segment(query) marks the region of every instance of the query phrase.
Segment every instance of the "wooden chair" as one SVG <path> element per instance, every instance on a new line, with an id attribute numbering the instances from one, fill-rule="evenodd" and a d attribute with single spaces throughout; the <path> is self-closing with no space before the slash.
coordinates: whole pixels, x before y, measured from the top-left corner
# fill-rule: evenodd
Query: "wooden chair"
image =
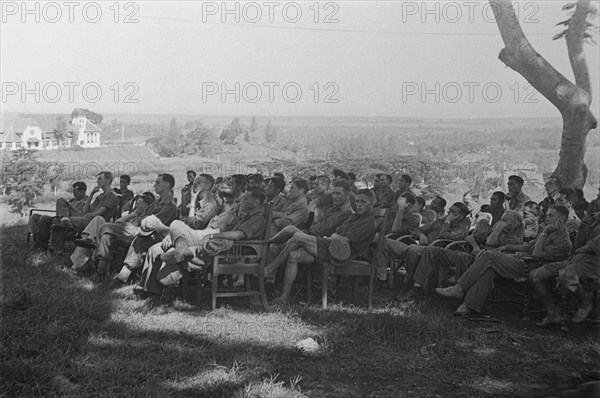
<path id="1" fill-rule="evenodd" d="M 360 260 L 349 260 L 341 263 L 335 262 L 325 262 L 320 264 L 323 268 L 322 303 L 322 308 L 327 309 L 328 278 L 330 275 L 345 276 L 353 276 L 353 298 L 357 302 L 358 285 L 358 281 L 357 277 L 367 276 L 369 278 L 368 293 L 368 309 L 372 310 L 372 302 L 376 267 L 374 263 Z M 375 209 L 375 216 L 378 221 L 379 227 L 379 234 L 375 249 L 374 258 L 383 248 L 383 241 L 386 237 L 382 232 L 385 227 L 389 213 L 389 209 Z M 308 281 L 308 295 L 311 299 L 312 270 L 312 266 L 309 266 Z"/>
<path id="2" fill-rule="evenodd" d="M 39 214 L 56 215 L 56 211 L 54 210 L 49 209 L 45 209 L 32 208 L 29 212 L 29 218 L 30 218 L 35 214 Z M 30 230 L 28 230 L 27 235 L 27 245 L 29 245 L 31 240 L 32 234 Z"/>
<path id="3" fill-rule="evenodd" d="M 269 228 L 272 218 L 272 208 L 271 203 L 265 204 L 266 229 L 264 233 L 263 240 L 256 240 L 234 241 L 232 249 L 214 256 L 213 260 L 212 277 L 212 309 L 216 309 L 217 298 L 222 297 L 238 297 L 259 296 L 263 303 L 265 309 L 268 308 L 265 289 L 264 272 L 264 268 L 267 263 Z M 219 277 L 223 275 L 227 276 L 238 275 L 244 275 L 244 288 L 239 288 L 230 286 L 226 288 L 219 286 Z M 258 290 L 253 290 L 250 283 L 249 275 L 255 275 L 258 279 Z"/>
<path id="4" fill-rule="evenodd" d="M 526 264 L 525 276 L 513 279 L 501 278 L 497 276 L 496 280 L 503 281 L 505 286 L 507 284 L 514 288 L 516 287 L 517 299 L 512 298 L 503 300 L 494 299 L 492 296 L 489 301 L 497 303 L 510 302 L 515 302 L 521 306 L 521 319 L 526 321 L 530 320 L 531 305 L 533 300 L 533 289 L 529 281 L 529 272 L 542 266 L 548 263 L 567 260 L 568 256 L 561 256 L 550 259 L 544 259 L 531 256 L 520 258 Z"/>

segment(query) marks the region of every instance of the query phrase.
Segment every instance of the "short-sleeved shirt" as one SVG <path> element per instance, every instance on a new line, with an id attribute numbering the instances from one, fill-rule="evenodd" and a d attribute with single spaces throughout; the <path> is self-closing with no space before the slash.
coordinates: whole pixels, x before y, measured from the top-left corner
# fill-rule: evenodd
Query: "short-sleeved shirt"
<path id="1" fill-rule="evenodd" d="M 278 194 L 271 200 L 272 206 L 272 211 L 275 212 L 282 212 L 284 207 L 286 204 L 286 198 L 279 194 Z"/>
<path id="2" fill-rule="evenodd" d="M 219 214 L 213 217 L 208 224 L 208 228 L 217 229 L 221 231 L 225 231 L 229 230 L 227 226 L 232 223 L 239 207 L 239 204 L 234 204 L 227 207 Z"/>
<path id="3" fill-rule="evenodd" d="M 432 242 L 438 239 L 444 239 L 455 240 L 453 241 L 464 239 L 470 227 L 471 223 L 470 219 L 466 217 L 460 220 L 456 219 L 449 223 L 445 223 L 445 218 L 438 220 L 434 224 L 435 228 L 433 228 L 427 236 L 428 240 Z"/>
<path id="4" fill-rule="evenodd" d="M 168 226 L 176 219 L 177 215 L 177 206 L 175 203 L 171 194 L 164 196 L 164 198 L 156 200 L 148 209 L 146 213 L 148 215 L 155 215 L 164 225 Z"/>
<path id="5" fill-rule="evenodd" d="M 363 253 L 369 246 L 376 234 L 376 221 L 374 216 L 372 213 L 360 215 L 361 214 L 353 213 L 336 231 L 337 234 L 348 237 L 352 254 L 357 255 Z"/>
<path id="6" fill-rule="evenodd" d="M 127 211 L 131 210 L 132 203 L 134 196 L 134 192 L 126 188 L 122 191 L 121 198 L 122 211 Z"/>
<path id="7" fill-rule="evenodd" d="M 393 207 L 396 202 L 396 193 L 392 190 L 390 186 L 384 186 L 386 187 L 379 188 L 374 190 L 375 196 L 375 207 L 388 208 Z"/>
<path id="8" fill-rule="evenodd" d="M 566 230 L 552 232 L 546 236 L 542 250 L 542 258 L 551 260 L 557 257 L 566 256 L 571 252 L 572 244 L 569 235 Z M 524 245 L 519 246 L 519 252 L 523 252 L 527 254 L 532 254 L 537 240 L 540 238 L 541 234 L 533 240 Z"/>
<path id="9" fill-rule="evenodd" d="M 349 204 L 349 203 L 342 206 L 330 206 L 325 209 L 319 221 L 311 225 L 309 232 L 312 235 L 321 237 L 330 236 L 353 214 Z"/>
<path id="10" fill-rule="evenodd" d="M 505 195 L 506 204 L 509 210 L 513 210 L 520 211 L 523 209 L 525 203 L 531 200 L 527 195 L 522 192 L 520 192 L 515 196 L 513 198 L 512 194 L 508 193 Z"/>
<path id="11" fill-rule="evenodd" d="M 88 198 L 87 194 L 83 199 L 77 200 L 74 198 L 70 199 L 69 202 L 71 204 L 78 210 L 78 214 L 71 214 L 71 210 L 69 211 L 69 215 L 72 216 L 81 216 L 82 213 Z"/>
<path id="12" fill-rule="evenodd" d="M 305 197 L 300 197 L 294 200 L 290 198 L 286 200 L 285 204 L 280 211 L 285 214 L 285 217 L 277 219 L 273 221 L 273 232 L 277 232 L 287 226 L 292 225 L 298 227 L 304 226 L 308 218 L 308 206 Z"/>
<path id="13" fill-rule="evenodd" d="M 116 194 L 111 190 L 101 194 L 94 200 L 90 206 L 88 213 L 92 213 L 103 207 L 107 209 L 100 215 L 108 222 L 114 217 L 118 210 L 119 200 Z"/>
<path id="14" fill-rule="evenodd" d="M 243 232 L 245 236 L 245 240 L 261 239 L 263 238 L 266 226 L 266 219 L 260 210 L 255 211 L 255 212 L 247 214 L 237 214 L 232 223 L 230 224 L 231 228 L 229 231 L 239 231 Z"/>

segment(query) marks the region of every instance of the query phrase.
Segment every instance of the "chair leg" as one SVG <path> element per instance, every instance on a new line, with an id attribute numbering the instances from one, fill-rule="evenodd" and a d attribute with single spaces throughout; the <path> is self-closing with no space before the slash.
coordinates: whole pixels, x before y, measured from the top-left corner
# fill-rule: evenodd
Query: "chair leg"
<path id="1" fill-rule="evenodd" d="M 308 305 L 310 306 L 312 302 L 312 285 L 313 275 L 312 268 L 310 264 L 308 264 L 307 267 L 307 297 Z"/>
<path id="2" fill-rule="evenodd" d="M 322 294 L 322 307 L 323 309 L 327 309 L 327 302 L 328 286 L 328 282 L 329 266 L 326 262 L 324 265 L 323 263 L 323 273 Z"/>
<path id="3" fill-rule="evenodd" d="M 266 294 L 265 284 L 264 275 L 260 274 L 259 274 L 258 278 L 259 288 L 260 293 L 263 304 L 264 309 L 267 310 L 268 308 L 268 304 Z"/>
<path id="4" fill-rule="evenodd" d="M 388 263 L 390 269 L 388 277 L 388 286 L 390 290 L 393 290 L 394 285 L 395 265 L 395 261 L 394 259 L 390 259 Z"/>
<path id="5" fill-rule="evenodd" d="M 532 298 L 532 291 L 531 286 L 528 281 L 527 281 L 523 283 L 524 287 L 523 289 L 524 291 L 524 298 L 522 316 L 521 320 L 528 321 L 530 320 L 530 314 L 529 316 L 531 302 Z"/>
<path id="6" fill-rule="evenodd" d="M 353 284 L 352 288 L 353 292 L 353 300 L 355 304 L 356 302 L 357 304 L 358 300 L 359 280 L 357 276 L 353 276 Z"/>
<path id="7" fill-rule="evenodd" d="M 374 287 L 375 274 L 373 271 L 369 277 L 368 297 L 368 309 L 369 311 L 372 310 L 373 293 Z"/>
<path id="8" fill-rule="evenodd" d="M 217 291 L 219 275 L 214 273 L 214 269 L 213 268 L 212 283 L 212 310 L 216 310 L 217 295 Z M 216 268 L 217 266 L 215 263 L 214 267 Z"/>

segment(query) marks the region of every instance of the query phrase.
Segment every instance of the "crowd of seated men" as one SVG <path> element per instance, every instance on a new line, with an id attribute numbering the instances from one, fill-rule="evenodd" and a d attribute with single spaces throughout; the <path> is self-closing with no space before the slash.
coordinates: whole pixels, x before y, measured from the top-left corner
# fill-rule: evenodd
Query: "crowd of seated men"
<path id="1" fill-rule="evenodd" d="M 435 292 L 440 296 L 464 300 L 455 313 L 459 315 L 481 312 L 497 276 L 508 278 L 528 277 L 548 314 L 539 324 L 545 326 L 560 323 L 561 319 L 546 283 L 551 278 L 558 278 L 561 291 L 574 294 L 580 305 L 573 322 L 582 322 L 591 310 L 590 300 L 581 283 L 600 281 L 600 269 L 597 265 L 600 252 L 600 196 L 588 204 L 580 191 L 561 187 L 561 181 L 553 175 L 545 184 L 547 196 L 539 203 L 533 201 L 522 191 L 524 180 L 515 174 L 507 179 L 508 192 L 494 191 L 487 204 L 480 205 L 478 193 L 467 191 L 462 200 L 447 207 L 447 201 L 438 195 L 428 203 L 411 190 L 412 178 L 405 174 L 398 179 L 396 191 L 392 175 L 376 174 L 372 189 L 358 189 L 355 174 L 335 169 L 331 175 L 316 175 L 307 179 L 295 178 L 288 182 L 281 172 L 271 176 L 238 174 L 222 178 L 190 170 L 186 173 L 187 183 L 181 191 L 181 202 L 177 205 L 173 195 L 176 178 L 167 173 L 157 175 L 153 191 L 135 195 L 128 187 L 132 178 L 120 175 L 119 188 L 111 189 L 113 175 L 109 172 L 98 173 L 96 186 L 86 195 L 87 185 L 80 181 L 73 183 L 73 198 L 56 200 L 56 216 L 34 214 L 29 221 L 35 244 L 58 253 L 62 252 L 66 235 L 75 232 L 77 247 L 70 258 L 74 270 L 99 282 L 108 277 L 118 248 L 124 255 L 124 260 L 113 269 L 112 285 L 126 284 L 134 273 L 142 275 L 136 288 L 148 295 L 160 295 L 164 287 L 178 285 L 190 261 L 230 249 L 235 241 L 266 238 L 271 242 L 270 261 L 265 270 L 266 282 L 274 282 L 277 271 L 282 270 L 283 280 L 277 305 L 289 302 L 299 265 L 333 260 L 339 263 L 356 258 L 367 259 L 376 265 L 379 284 L 384 286 L 393 260 L 399 260 L 405 272 L 398 299 L 406 296 L 419 297 Z M 457 284 L 446 288 L 428 289 L 438 268 L 453 265 Z M 530 272 L 524 258 L 530 256 L 546 260 L 546 264 Z M 374 215 L 375 209 L 389 209 L 388 224 L 379 226 Z M 457 252 L 437 243 L 464 241 L 470 250 Z M 368 250 L 375 241 L 377 230 L 386 236 L 379 251 Z M 271 224 L 266 226 L 265 203 L 271 203 Z"/>

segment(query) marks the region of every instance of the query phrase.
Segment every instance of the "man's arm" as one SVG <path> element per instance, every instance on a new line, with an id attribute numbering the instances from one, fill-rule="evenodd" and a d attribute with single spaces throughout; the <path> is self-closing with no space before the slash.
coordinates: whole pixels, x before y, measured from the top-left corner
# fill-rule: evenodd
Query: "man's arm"
<path id="1" fill-rule="evenodd" d="M 462 220 L 458 223 L 454 225 L 446 220 L 443 224 L 440 231 L 439 236 L 440 239 L 444 239 L 455 240 L 453 241 L 464 239 L 467 233 L 470 226 L 470 222 Z"/>
<path id="2" fill-rule="evenodd" d="M 294 205 L 291 209 L 292 211 L 284 216 L 273 221 L 275 225 L 279 228 L 283 228 L 290 225 L 293 225 L 298 227 L 305 223 L 308 218 L 308 210 L 307 206 L 298 206 Z"/>

